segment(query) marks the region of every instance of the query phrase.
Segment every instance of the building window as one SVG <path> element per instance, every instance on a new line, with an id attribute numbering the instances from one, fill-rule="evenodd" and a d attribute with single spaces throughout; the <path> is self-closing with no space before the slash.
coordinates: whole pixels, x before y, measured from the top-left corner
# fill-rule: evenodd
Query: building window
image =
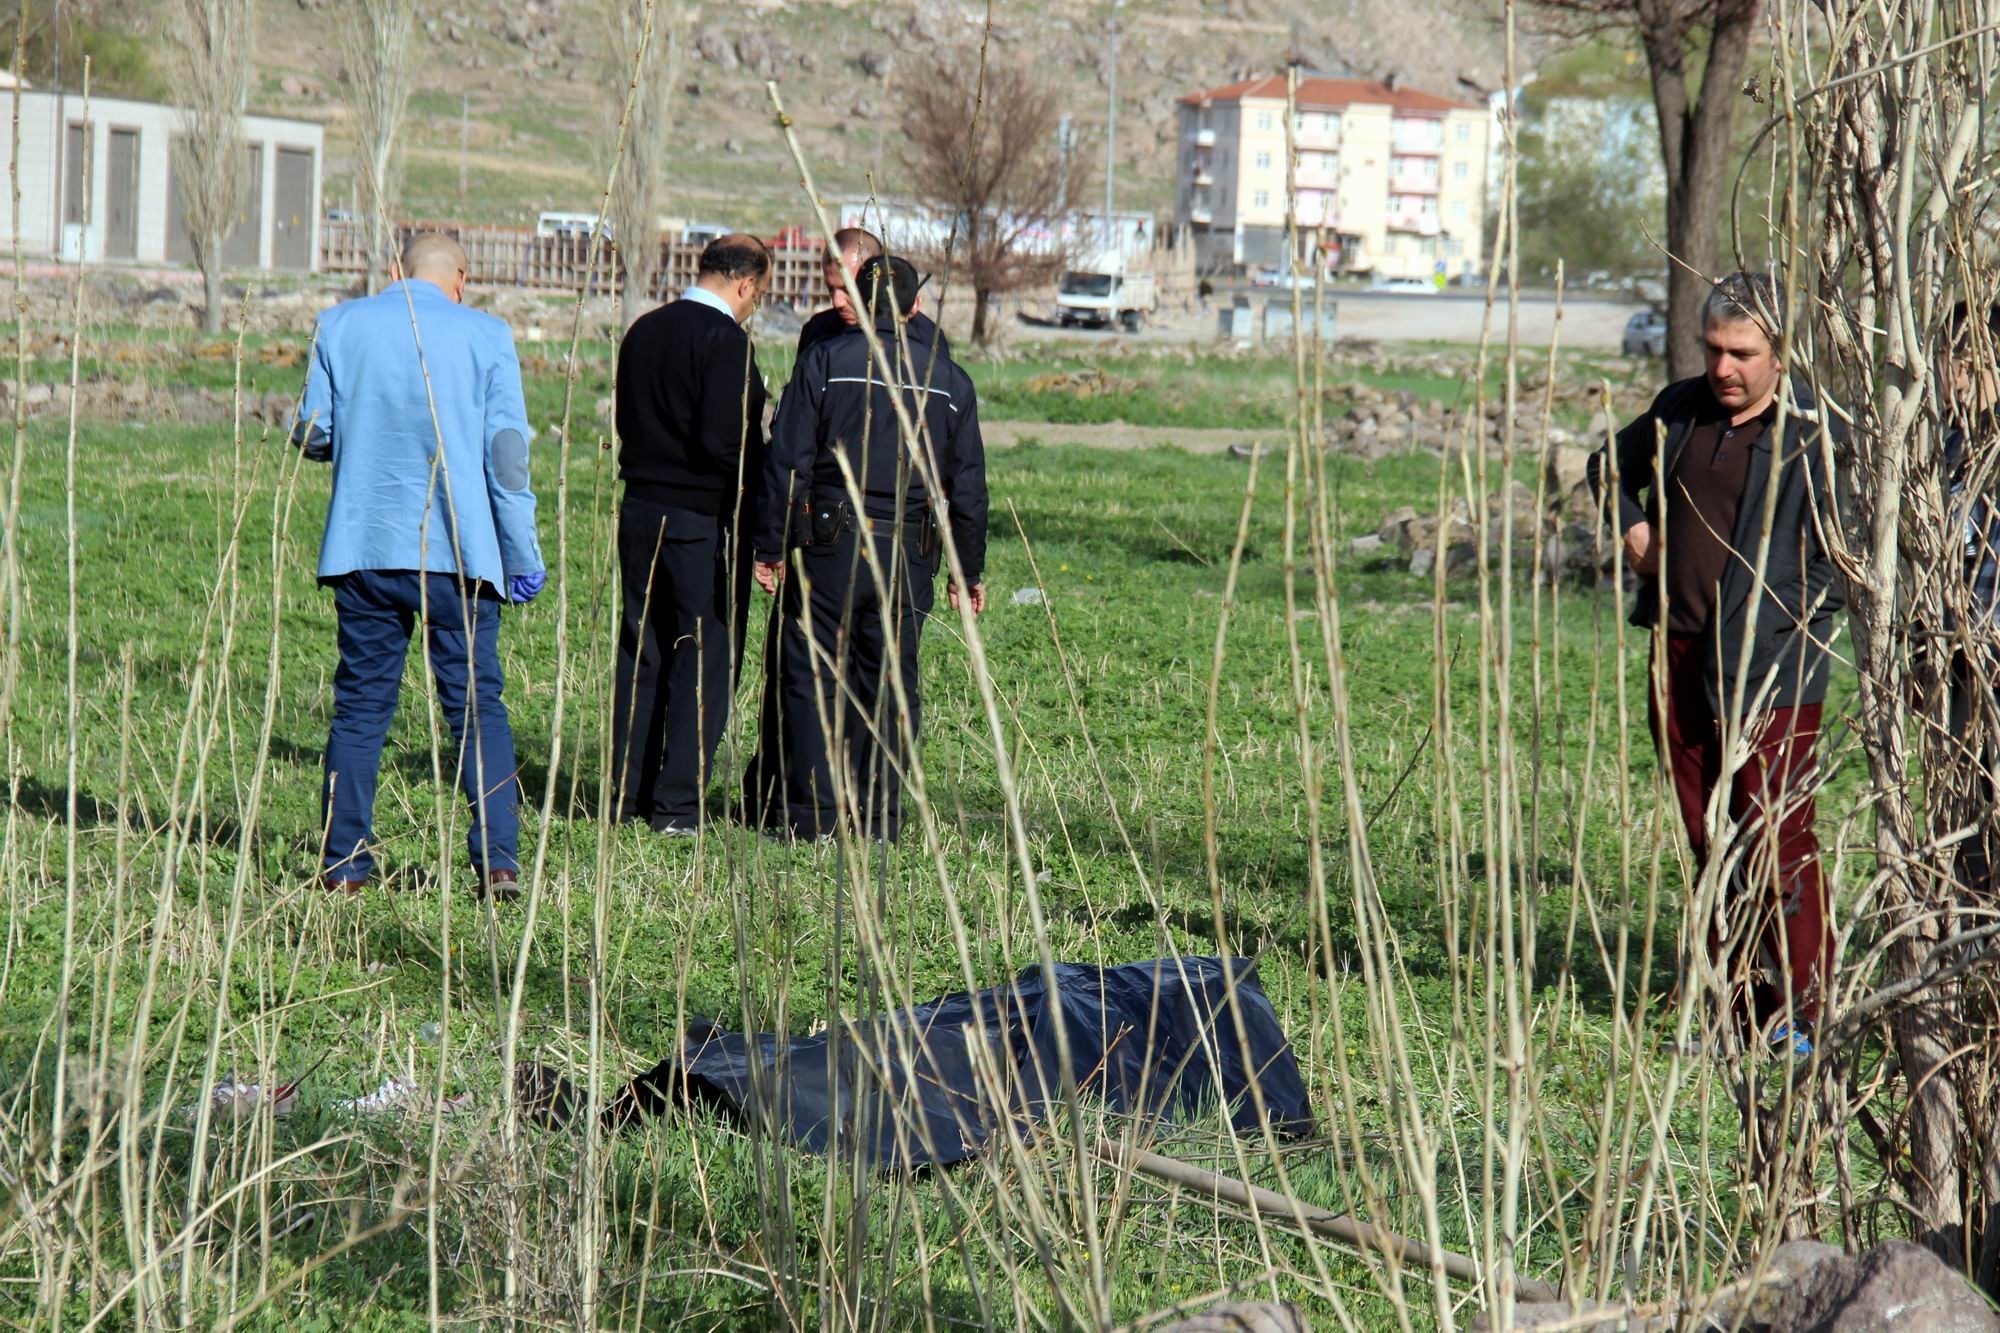
<path id="1" fill-rule="evenodd" d="M 1464 221 L 1468 216 L 1468 209 L 1467 204 L 1463 201 L 1456 201 L 1453 206 L 1453 215 L 1455 220 Z"/>
<path id="2" fill-rule="evenodd" d="M 1463 251 L 1463 243 L 1457 239 L 1445 238 L 1443 245 L 1443 250 L 1446 257 L 1453 258 L 1459 257 Z"/>
<path id="3" fill-rule="evenodd" d="M 1270 152 L 1258 152 L 1255 161 L 1255 167 L 1260 170 L 1268 170 L 1272 164 L 1272 158 Z"/>
<path id="4" fill-rule="evenodd" d="M 1461 122 L 1456 127 L 1456 138 L 1459 143 L 1469 143 L 1471 138 L 1471 127 L 1469 123 Z"/>
<path id="5" fill-rule="evenodd" d="M 1269 111 L 1262 111 L 1257 114 L 1256 125 L 1257 130 L 1269 130 L 1274 128 L 1274 114 Z"/>
<path id="6" fill-rule="evenodd" d="M 1261 210 L 1269 207 L 1270 195 L 1268 190 L 1256 190 L 1253 195 L 1253 207 Z"/>
<path id="7" fill-rule="evenodd" d="M 1469 164 L 1461 161 L 1454 164 L 1453 173 L 1454 180 L 1464 181 L 1469 178 Z"/>

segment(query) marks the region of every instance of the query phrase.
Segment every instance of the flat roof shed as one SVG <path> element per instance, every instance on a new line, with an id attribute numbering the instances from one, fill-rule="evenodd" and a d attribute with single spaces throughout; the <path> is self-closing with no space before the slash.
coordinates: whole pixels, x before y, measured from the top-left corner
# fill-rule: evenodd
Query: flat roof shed
<path id="1" fill-rule="evenodd" d="M 24 257 L 159 264 L 191 263 L 194 255 L 183 219 L 171 144 L 183 128 L 183 110 L 172 105 L 92 95 L 87 108 L 80 94 L 58 90 L 23 90 L 20 94 L 20 246 Z M 247 114 L 243 119 L 248 183 L 235 228 L 224 243 L 227 268 L 308 272 L 318 267 L 325 129 L 315 122 Z M 11 252 L 15 229 L 11 202 L 0 197 L 0 246 Z M 12 129 L 0 123 L 0 158 L 12 166 Z M 11 118 L 11 91 L 0 91 L 0 119 Z"/>

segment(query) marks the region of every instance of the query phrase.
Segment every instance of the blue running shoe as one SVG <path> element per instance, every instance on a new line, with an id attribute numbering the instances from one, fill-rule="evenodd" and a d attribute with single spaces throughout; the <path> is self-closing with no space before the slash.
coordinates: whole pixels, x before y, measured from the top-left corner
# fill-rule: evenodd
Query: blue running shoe
<path id="1" fill-rule="evenodd" d="M 1782 1024 L 1771 1035 L 1769 1044 L 1774 1053 L 1787 1054 L 1797 1060 L 1809 1059 L 1813 1053 L 1813 1044 L 1808 1034 L 1788 1024 Z"/>

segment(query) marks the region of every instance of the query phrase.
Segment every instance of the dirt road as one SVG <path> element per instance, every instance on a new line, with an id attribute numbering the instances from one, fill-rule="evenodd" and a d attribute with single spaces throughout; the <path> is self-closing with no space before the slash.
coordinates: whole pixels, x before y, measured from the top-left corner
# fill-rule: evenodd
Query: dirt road
<path id="1" fill-rule="evenodd" d="M 1023 421 L 981 421 L 981 434 L 989 447 L 1006 447 L 1029 441 L 1050 445 L 1080 444 L 1112 451 L 1174 446 L 1195 453 L 1221 453 L 1233 445 L 1283 446 L 1286 434 L 1282 428 L 1259 430 L 1147 426 L 1135 426 L 1122 422 L 1094 424 L 1064 424 Z"/>

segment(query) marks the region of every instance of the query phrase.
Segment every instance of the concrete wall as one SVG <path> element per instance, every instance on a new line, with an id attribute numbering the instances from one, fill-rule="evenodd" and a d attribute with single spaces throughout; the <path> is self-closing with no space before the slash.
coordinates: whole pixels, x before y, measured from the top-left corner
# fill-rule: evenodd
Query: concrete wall
<path id="1" fill-rule="evenodd" d="M 171 203 L 171 143 L 180 126 L 180 110 L 163 104 L 95 97 L 88 102 L 88 255 L 94 260 L 103 258 L 113 183 L 109 177 L 111 130 L 131 130 L 138 135 L 136 249 L 128 262 L 157 265 L 170 262 L 168 232 Z M 70 171 L 65 159 L 66 126 L 85 122 L 85 103 L 79 95 L 35 90 L 20 95 L 20 245 L 25 258 L 62 259 L 64 202 L 62 184 Z M 274 267 L 273 231 L 278 222 L 277 172 L 280 149 L 304 150 L 312 155 L 310 207 L 292 223 L 298 209 L 287 210 L 286 222 L 309 230 L 309 266 L 317 267 L 324 169 L 324 128 L 311 122 L 258 116 L 244 117 L 246 142 L 261 145 L 259 177 L 252 183 L 259 221 L 256 268 Z M 14 240 L 12 210 L 0 201 L 0 249 L 11 252 Z M 0 133 L 0 160 L 11 160 L 11 134 Z"/>

